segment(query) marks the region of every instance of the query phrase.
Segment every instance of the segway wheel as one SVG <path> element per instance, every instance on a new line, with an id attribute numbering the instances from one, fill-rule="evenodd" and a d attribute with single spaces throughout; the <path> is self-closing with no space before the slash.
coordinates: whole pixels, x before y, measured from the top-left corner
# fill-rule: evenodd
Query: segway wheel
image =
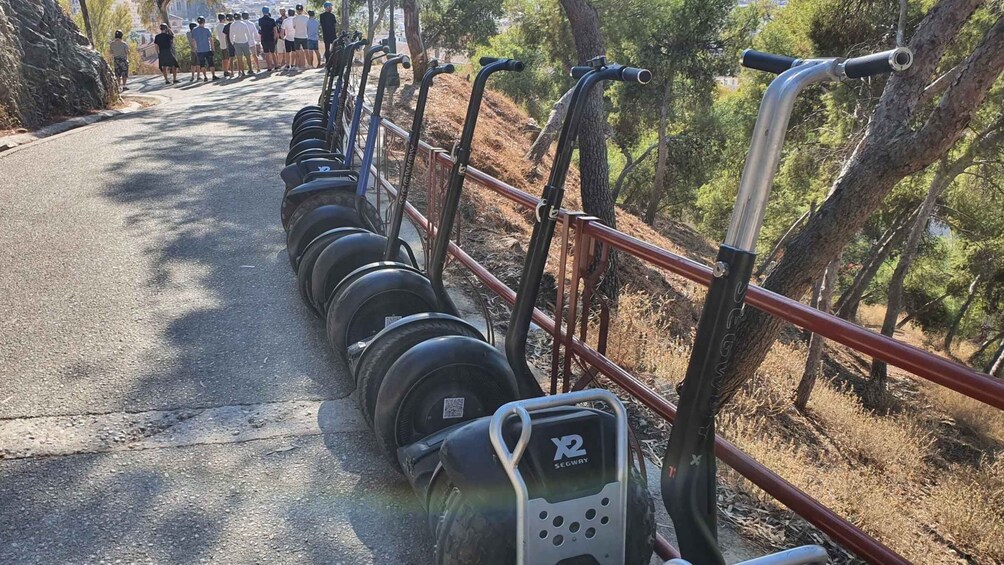
<path id="1" fill-rule="evenodd" d="M 397 451 L 399 447 L 413 443 L 449 426 L 493 414 L 501 405 L 519 397 L 515 378 L 503 354 L 482 340 L 464 336 L 446 336 L 425 341 L 409 349 L 392 364 L 380 385 L 374 412 L 373 423 L 378 445 L 394 468 L 400 471 Z"/>
<path id="2" fill-rule="evenodd" d="M 381 385 L 392 364 L 402 355 L 414 346 L 430 339 L 447 336 L 465 336 L 474 339 L 483 340 L 481 333 L 464 320 L 445 314 L 421 314 L 408 319 L 402 319 L 381 332 L 369 343 L 356 368 L 355 374 L 359 406 L 367 423 L 373 427 L 373 415 L 376 409 L 377 397 Z"/>
<path id="3" fill-rule="evenodd" d="M 430 504 L 430 511 L 440 510 L 434 533 L 436 540 L 434 564 L 439 565 L 474 565 L 484 563 L 496 563 L 502 565 L 516 565 L 516 525 L 514 509 L 493 509 L 475 508 L 456 485 L 449 484 L 442 504 Z M 652 556 L 655 538 L 655 513 L 652 498 L 639 472 L 632 466 L 628 483 L 625 565 L 649 565 Z M 430 516 L 430 521 L 434 520 L 436 516 Z M 593 563 L 591 559 L 582 563 Z"/>
<path id="4" fill-rule="evenodd" d="M 288 229 L 301 217 L 316 208 L 325 205 L 336 205 L 355 210 L 356 204 L 356 196 L 354 192 L 339 190 L 327 190 L 310 196 L 298 204 L 292 203 L 288 197 L 283 197 L 281 209 L 281 218 L 284 228 Z M 379 213 L 373 205 L 367 201 L 363 208 L 366 216 L 364 224 L 378 226 L 383 225 Z"/>
<path id="5" fill-rule="evenodd" d="M 310 242 L 301 256 L 297 268 L 297 274 L 298 288 L 301 299 L 311 312 L 318 317 L 323 317 L 324 312 L 318 309 L 311 298 L 312 294 L 311 287 L 311 279 L 314 266 L 318 258 L 327 246 L 339 239 L 348 235 L 367 232 L 362 228 L 335 228 L 322 234 Z"/>
<path id="6" fill-rule="evenodd" d="M 337 289 L 328 304 L 326 315 L 326 329 L 329 343 L 335 353 L 348 364 L 348 349 L 351 345 L 369 339 L 398 319 L 415 314 L 440 311 L 438 300 L 432 285 L 424 275 L 406 267 L 405 269 L 383 269 L 360 278 L 342 289 Z"/>

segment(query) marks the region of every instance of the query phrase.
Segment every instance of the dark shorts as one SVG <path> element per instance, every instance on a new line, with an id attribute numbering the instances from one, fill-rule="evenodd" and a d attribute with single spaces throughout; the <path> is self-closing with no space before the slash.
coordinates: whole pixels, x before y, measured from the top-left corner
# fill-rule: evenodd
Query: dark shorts
<path id="1" fill-rule="evenodd" d="M 198 65 L 202 67 L 214 67 L 214 55 L 212 51 L 207 52 L 202 52 L 198 53 Z"/>
<path id="2" fill-rule="evenodd" d="M 308 47 L 308 40 L 305 38 L 295 38 L 294 40 L 295 50 L 299 51 L 300 50 L 306 50 Z"/>
<path id="3" fill-rule="evenodd" d="M 129 67 L 129 63 L 127 58 L 114 57 L 114 70 L 116 78 L 126 78 L 128 75 Z"/>
<path id="4" fill-rule="evenodd" d="M 275 41 L 266 41 L 262 40 L 262 49 L 264 53 L 275 53 L 276 47 Z"/>
<path id="5" fill-rule="evenodd" d="M 192 50 L 190 56 L 190 64 L 193 66 L 199 66 L 199 63 L 198 54 L 196 51 Z"/>
<path id="6" fill-rule="evenodd" d="M 306 39 L 307 43 L 306 48 L 308 50 L 314 51 L 318 50 L 318 40 L 316 40 Z"/>
<path id="7" fill-rule="evenodd" d="M 284 44 L 286 52 L 292 52 L 296 50 L 296 45 L 294 41 L 288 40 L 284 40 Z"/>
<path id="8" fill-rule="evenodd" d="M 175 68 L 179 66 L 177 61 L 173 53 L 167 52 L 162 51 L 158 57 L 159 61 L 159 69 L 166 69 Z"/>
<path id="9" fill-rule="evenodd" d="M 230 45 L 227 52 L 230 59 L 235 57 L 235 47 L 232 45 Z"/>

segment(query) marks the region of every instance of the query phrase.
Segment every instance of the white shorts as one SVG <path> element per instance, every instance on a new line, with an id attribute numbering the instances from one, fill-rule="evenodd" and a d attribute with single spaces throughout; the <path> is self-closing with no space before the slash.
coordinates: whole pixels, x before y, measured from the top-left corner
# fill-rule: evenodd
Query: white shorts
<path id="1" fill-rule="evenodd" d="M 249 43 L 234 43 L 235 55 L 239 57 L 242 56 L 251 56 L 251 51 Z"/>
<path id="2" fill-rule="evenodd" d="M 276 53 L 285 53 L 285 42 L 281 38 L 277 40 L 276 41 Z"/>

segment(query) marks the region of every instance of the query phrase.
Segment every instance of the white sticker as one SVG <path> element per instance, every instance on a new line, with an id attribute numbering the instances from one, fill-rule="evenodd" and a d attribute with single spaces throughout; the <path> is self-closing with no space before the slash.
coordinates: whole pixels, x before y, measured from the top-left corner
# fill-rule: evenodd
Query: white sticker
<path id="1" fill-rule="evenodd" d="M 448 398 L 444 399 L 443 412 L 443 420 L 463 418 L 464 413 L 464 404 L 465 400 L 464 397 L 458 397 L 456 398 Z"/>
<path id="2" fill-rule="evenodd" d="M 385 319 L 385 328 L 390 325 L 402 319 L 402 316 L 386 316 Z"/>

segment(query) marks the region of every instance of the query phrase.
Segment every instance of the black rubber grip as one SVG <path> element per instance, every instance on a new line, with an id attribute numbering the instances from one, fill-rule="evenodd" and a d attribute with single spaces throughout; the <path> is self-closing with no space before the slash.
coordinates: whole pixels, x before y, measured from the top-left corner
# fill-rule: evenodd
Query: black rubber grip
<path id="1" fill-rule="evenodd" d="M 451 63 L 438 67 L 438 68 L 441 72 L 446 73 L 451 73 L 455 72 L 455 66 Z"/>
<path id="2" fill-rule="evenodd" d="M 621 74 L 621 80 L 625 82 L 636 82 L 642 84 L 646 84 L 650 82 L 652 78 L 652 73 L 647 69 L 628 67 L 623 67 Z"/>
<path id="3" fill-rule="evenodd" d="M 594 67 L 588 66 L 573 66 L 570 71 L 570 76 L 575 79 L 579 79 L 585 74 L 595 69 Z"/>
<path id="4" fill-rule="evenodd" d="M 485 66 L 494 62 L 501 60 L 501 58 L 493 57 L 482 57 L 479 59 L 479 63 L 481 66 Z"/>
<path id="5" fill-rule="evenodd" d="M 860 78 L 903 71 L 912 65 L 913 57 L 912 52 L 905 48 L 897 48 L 892 50 L 844 60 L 844 73 L 849 78 Z"/>
<path id="6" fill-rule="evenodd" d="M 410 69 L 411 67 L 411 61 L 409 57 L 404 55 L 401 61 L 401 66 L 405 69 Z"/>
<path id="7" fill-rule="evenodd" d="M 791 57 L 771 54 L 750 49 L 743 50 L 741 61 L 741 65 L 747 68 L 779 74 L 791 68 L 797 59 Z"/>

